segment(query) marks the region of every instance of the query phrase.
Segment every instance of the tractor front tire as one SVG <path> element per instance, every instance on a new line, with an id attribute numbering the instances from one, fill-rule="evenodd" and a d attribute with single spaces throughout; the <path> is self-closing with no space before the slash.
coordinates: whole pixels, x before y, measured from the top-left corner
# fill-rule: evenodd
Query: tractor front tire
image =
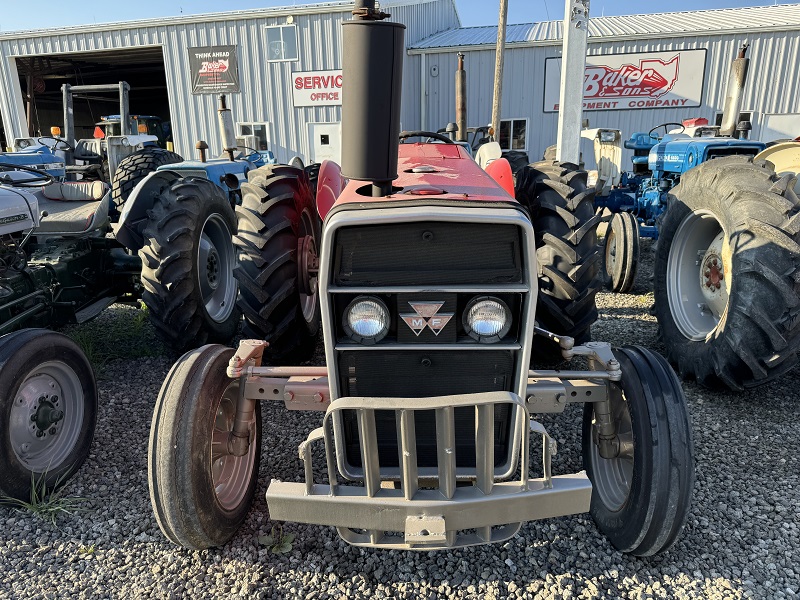
<path id="1" fill-rule="evenodd" d="M 78 469 L 88 456 L 95 429 L 98 397 L 94 373 L 87 358 L 74 341 L 61 334 L 42 329 L 25 329 L 0 337 L 0 494 L 30 502 L 34 490 L 39 498 L 66 482 Z"/>
<path id="2" fill-rule="evenodd" d="M 183 158 L 177 154 L 156 146 L 147 146 L 121 160 L 111 180 L 111 201 L 118 211 L 122 208 L 130 194 L 139 182 L 160 166 L 182 162 Z"/>
<path id="3" fill-rule="evenodd" d="M 239 392 L 239 380 L 227 377 L 226 368 L 235 350 L 218 345 L 208 345 L 187 353 L 178 360 L 169 372 L 156 401 L 148 445 L 148 479 L 151 501 L 157 523 L 166 537 L 176 544 L 195 550 L 224 545 L 233 537 L 246 517 L 255 495 L 260 464 L 262 428 L 261 410 L 258 404 L 248 423 L 249 436 L 247 453 L 240 457 L 229 452 L 227 443 L 234 424 Z"/>
<path id="4" fill-rule="evenodd" d="M 615 213 L 608 227 L 605 237 L 603 257 L 604 257 L 603 270 L 605 285 L 608 290 L 617 293 L 629 293 L 634 286 L 640 255 L 640 242 L 637 218 L 631 213 L 627 212 Z"/>
<path id="5" fill-rule="evenodd" d="M 238 285 L 233 274 L 236 261 L 233 237 L 236 231 L 236 216 L 228 198 L 218 186 L 203 178 L 180 178 L 158 197 L 148 215 L 149 219 L 143 231 L 144 245 L 139 252 L 142 262 L 143 298 L 156 332 L 166 345 L 178 352 L 209 342 L 229 343 L 236 333 L 241 315 L 236 306 Z"/>
<path id="6" fill-rule="evenodd" d="M 240 252 L 236 275 L 240 285 L 239 304 L 245 318 L 243 329 L 246 336 L 265 340 L 270 344 L 264 352 L 273 364 L 309 360 L 315 349 L 321 321 L 315 266 L 319 246 L 320 222 L 307 173 L 295 167 L 270 165 L 248 172 L 248 182 L 243 185 L 243 203 L 237 209 L 239 228 L 235 242 Z"/>
<path id="7" fill-rule="evenodd" d="M 741 391 L 770 381 L 797 365 L 800 346 L 800 298 L 797 293 L 800 276 L 800 200 L 793 190 L 791 176 L 777 176 L 770 163 L 739 156 L 713 159 L 690 170 L 670 193 L 668 208 L 663 217 L 655 259 L 655 310 L 667 355 L 683 377 L 693 377 L 703 385 Z"/>
<path id="8" fill-rule="evenodd" d="M 632 346 L 613 351 L 623 371 L 620 384 L 613 383 L 609 399 L 611 416 L 619 439 L 619 455 L 612 458 L 602 458 L 596 441 L 594 404 L 587 402 L 584 407 L 582 439 L 584 467 L 593 486 L 590 511 L 599 529 L 618 550 L 637 556 L 651 556 L 666 550 L 673 544 L 683 527 L 689 511 L 694 483 L 694 461 L 691 425 L 684 395 L 676 375 L 663 357 L 642 347 Z"/>
<path id="9" fill-rule="evenodd" d="M 595 297 L 602 284 L 600 270 L 602 258 L 597 240 L 597 226 L 601 222 L 594 209 L 594 190 L 587 187 L 587 173 L 573 164 L 542 161 L 523 168 L 517 172 L 515 190 L 517 200 L 528 209 L 534 229 L 539 273 L 539 288 L 536 319 L 541 327 L 554 333 L 573 337 L 577 345 L 589 341 L 591 325 L 598 319 Z M 533 350 L 533 362 L 551 363 L 561 361 L 561 349 L 552 341 L 542 338 L 536 340 Z"/>

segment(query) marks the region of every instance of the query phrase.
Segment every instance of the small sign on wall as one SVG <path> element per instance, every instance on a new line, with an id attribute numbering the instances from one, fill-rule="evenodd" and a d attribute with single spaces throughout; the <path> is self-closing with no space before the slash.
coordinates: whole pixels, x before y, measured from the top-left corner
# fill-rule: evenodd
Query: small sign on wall
<path id="1" fill-rule="evenodd" d="M 702 104 L 706 59 L 706 49 L 640 53 L 593 55 L 587 56 L 584 77 L 583 110 L 618 110 L 697 107 Z M 544 112 L 558 112 L 560 97 L 561 57 L 546 58 L 545 67 Z"/>
<path id="2" fill-rule="evenodd" d="M 192 80 L 192 94 L 205 94 L 229 92 L 240 92 L 237 50 L 237 46 L 211 46 L 203 47 L 188 48 L 190 69 Z"/>
<path id="3" fill-rule="evenodd" d="M 342 70 L 329 70 L 327 71 L 318 71 L 296 72 L 292 73 L 293 103 L 295 107 L 342 105 Z"/>

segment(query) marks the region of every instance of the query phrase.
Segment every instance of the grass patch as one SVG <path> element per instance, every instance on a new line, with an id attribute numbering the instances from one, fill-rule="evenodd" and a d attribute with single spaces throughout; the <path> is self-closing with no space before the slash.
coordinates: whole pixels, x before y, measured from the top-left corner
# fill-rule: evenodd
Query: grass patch
<path id="1" fill-rule="evenodd" d="M 132 359 L 161 356 L 167 351 L 155 334 L 149 320 L 149 310 L 140 300 L 138 306 L 114 305 L 105 311 L 112 314 L 102 314 L 92 321 L 65 329 L 64 333 L 76 342 L 91 363 L 98 378 L 102 379 L 107 365 L 111 361 L 122 359 Z"/>
<path id="2" fill-rule="evenodd" d="M 47 485 L 45 471 L 37 482 L 34 473 L 31 477 L 31 489 L 29 501 L 22 500 L 5 496 L 0 496 L 0 504 L 8 506 L 19 512 L 27 512 L 57 527 L 58 517 L 71 516 L 87 510 L 81 506 L 86 502 L 86 498 L 65 496 L 62 485 L 65 481 L 67 474 L 61 476 L 50 489 Z"/>

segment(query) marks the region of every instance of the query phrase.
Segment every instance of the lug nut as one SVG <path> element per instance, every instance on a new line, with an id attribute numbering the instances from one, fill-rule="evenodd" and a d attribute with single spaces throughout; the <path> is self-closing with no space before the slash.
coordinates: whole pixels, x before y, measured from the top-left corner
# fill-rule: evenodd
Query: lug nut
<path id="1" fill-rule="evenodd" d="M 57 395 L 53 395 L 52 397 L 51 395 L 51 401 L 55 403 L 57 403 L 59 401 L 59 397 Z"/>
<path id="2" fill-rule="evenodd" d="M 32 416 L 31 414 L 30 420 L 33 422 L 37 421 L 36 420 L 36 416 L 34 413 Z"/>
<path id="3" fill-rule="evenodd" d="M 44 436 L 44 432 L 40 430 L 37 430 L 36 433 L 36 437 L 39 438 L 43 437 Z"/>
<path id="4" fill-rule="evenodd" d="M 316 402 L 322 402 L 323 400 L 324 399 L 322 394 L 318 392 L 316 392 L 313 396 L 313 400 Z"/>
<path id="5" fill-rule="evenodd" d="M 711 273 L 710 270 L 706 270 L 704 274 L 706 277 L 710 277 Z"/>
<path id="6" fill-rule="evenodd" d="M 55 427 L 51 427 L 49 431 L 50 434 L 53 435 L 56 433 L 56 429 Z"/>

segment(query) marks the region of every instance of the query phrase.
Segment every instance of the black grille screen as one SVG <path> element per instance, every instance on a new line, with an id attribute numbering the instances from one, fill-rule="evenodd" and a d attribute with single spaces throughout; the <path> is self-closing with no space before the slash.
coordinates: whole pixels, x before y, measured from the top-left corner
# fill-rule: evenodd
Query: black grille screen
<path id="1" fill-rule="evenodd" d="M 394 351 L 350 351 L 341 353 L 339 365 L 343 396 L 403 397 L 427 397 L 495 391 L 511 391 L 514 354 L 510 351 L 465 351 L 454 352 Z M 458 467 L 475 467 L 475 434 L 474 407 L 456 409 L 456 462 Z M 382 467 L 395 467 L 399 464 L 396 426 L 394 412 L 377 410 L 376 419 L 380 462 Z M 417 413 L 415 421 L 419 467 L 436 467 L 436 443 L 435 412 Z M 495 457 L 497 466 L 507 459 L 510 428 L 510 405 L 495 407 Z M 357 425 L 354 413 L 344 413 L 344 428 L 347 457 L 350 465 L 361 466 L 361 460 Z"/>
<path id="2" fill-rule="evenodd" d="M 520 231 L 516 226 L 484 223 L 463 223 L 423 222 L 351 227 L 340 230 L 336 233 L 333 282 L 338 286 L 401 285 L 443 285 L 509 283 L 522 283 L 522 269 Z"/>

